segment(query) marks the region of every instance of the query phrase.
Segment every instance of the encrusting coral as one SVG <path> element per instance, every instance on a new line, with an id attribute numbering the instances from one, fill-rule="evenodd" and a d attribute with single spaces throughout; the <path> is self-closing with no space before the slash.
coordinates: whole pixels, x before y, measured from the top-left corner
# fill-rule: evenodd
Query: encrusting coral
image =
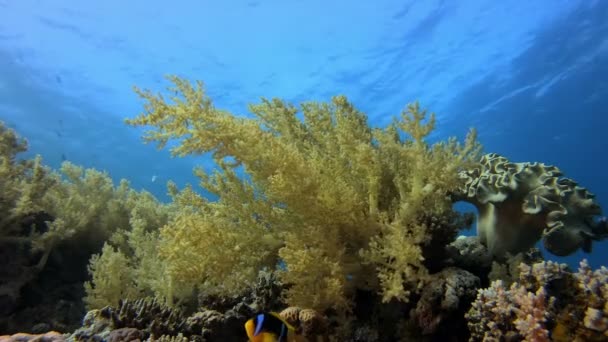
<path id="1" fill-rule="evenodd" d="M 263 271 L 258 278 L 242 295 L 233 297 L 219 296 L 201 292 L 197 301 L 189 305 L 178 308 L 168 306 L 157 298 L 148 297 L 135 300 L 119 300 L 117 304 L 89 311 L 85 317 L 81 327 L 67 337 L 67 341 L 95 341 L 99 340 L 110 341 L 122 341 L 131 337 L 137 337 L 143 341 L 173 340 L 198 341 L 239 341 L 247 339 L 242 323 L 262 310 L 272 310 L 281 313 L 285 318 L 290 320 L 297 329 L 299 335 L 307 337 L 311 341 L 318 341 L 317 337 L 323 337 L 327 330 L 326 317 L 313 310 L 296 308 L 285 308 L 284 304 L 279 302 L 282 286 L 275 277 L 274 272 Z"/>
<path id="2" fill-rule="evenodd" d="M 297 307 L 288 307 L 280 312 L 280 316 L 284 319 L 291 325 L 296 328 L 296 333 L 306 338 L 310 341 L 322 341 L 324 336 L 328 331 L 328 324 L 325 317 L 315 310 L 309 309 L 304 309 Z"/>
<path id="3" fill-rule="evenodd" d="M 592 241 L 608 238 L 608 226 L 604 220 L 594 221 L 595 217 L 601 214 L 601 210 L 591 193 L 570 179 L 562 177 L 562 173 L 557 167 L 538 163 L 514 163 L 499 155 L 492 153 L 483 156 L 477 166 L 461 172 L 461 176 L 466 180 L 459 199 L 475 204 L 479 212 L 477 230 L 481 242 L 488 246 L 489 250 L 497 256 L 501 256 L 507 253 L 515 254 L 530 249 L 541 237 L 547 250 L 556 255 L 563 256 L 571 254 L 580 248 L 587 252 L 591 251 Z"/>
<path id="4" fill-rule="evenodd" d="M 465 327 L 464 314 L 467 310 L 469 304 L 476 296 L 480 281 L 478 277 L 467 271 L 456 268 L 446 268 L 440 272 L 431 275 L 432 281 L 425 288 L 422 292 L 415 309 L 410 313 L 411 317 L 422 331 L 422 335 L 433 335 L 438 340 L 442 335 L 444 339 L 460 334 L 455 327 Z"/>
<path id="5" fill-rule="evenodd" d="M 239 117 L 215 107 L 199 82 L 194 86 L 179 77 L 169 77 L 175 86 L 169 99 L 137 89 L 138 94 L 146 101 L 144 113 L 126 122 L 133 125 L 150 126 L 143 139 L 165 146 L 170 139 L 178 142 L 170 151 L 179 156 L 212 152 L 220 171 L 212 175 L 196 170 L 205 189 L 219 196 L 218 202 L 183 203 L 174 219 L 160 231 L 160 255 L 166 262 L 168 276 L 176 292 L 186 293 L 194 288 L 227 294 L 238 293 L 255 278 L 259 269 L 284 264 L 279 276 L 288 287 L 286 298 L 289 305 L 321 309 L 348 310 L 354 289 L 363 288 L 379 291 L 386 302 L 392 299 L 407 300 L 410 291 L 418 291 L 428 277 L 421 248 L 433 242 L 434 237 L 454 234 L 457 228 L 443 225 L 452 214 L 450 193 L 463 186 L 457 172 L 470 167 L 477 158 L 480 149 L 472 131 L 463 146 L 453 139 L 430 146 L 425 140 L 436 124 L 433 115 L 428 116 L 417 104 L 410 105 L 395 122 L 385 129 L 370 129 L 365 116 L 342 96 L 335 97 L 328 103 L 306 102 L 300 106 L 303 121 L 298 118 L 298 108 L 276 99 L 249 106 L 254 118 Z"/>

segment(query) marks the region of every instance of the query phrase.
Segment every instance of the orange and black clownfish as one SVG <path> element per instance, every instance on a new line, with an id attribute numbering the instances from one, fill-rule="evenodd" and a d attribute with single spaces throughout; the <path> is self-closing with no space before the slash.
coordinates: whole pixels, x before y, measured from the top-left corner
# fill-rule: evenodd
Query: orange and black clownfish
<path id="1" fill-rule="evenodd" d="M 274 312 L 270 312 L 266 313 L 262 312 L 255 315 L 245 323 L 245 329 L 250 342 L 289 342 L 296 341 L 295 334 L 295 328 L 289 324 L 278 314 Z"/>

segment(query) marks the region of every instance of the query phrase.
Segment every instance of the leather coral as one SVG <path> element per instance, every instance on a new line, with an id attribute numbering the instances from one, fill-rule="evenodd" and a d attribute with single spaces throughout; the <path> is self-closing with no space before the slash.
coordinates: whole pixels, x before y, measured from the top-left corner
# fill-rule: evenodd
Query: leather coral
<path id="1" fill-rule="evenodd" d="M 595 200 L 594 195 L 571 179 L 564 178 L 559 168 L 541 163 L 514 163 L 495 153 L 483 155 L 477 166 L 459 174 L 466 181 L 459 198 L 476 206 L 479 212 L 477 230 L 480 241 L 496 256 L 524 251 L 534 246 L 537 241 L 542 239 L 546 249 L 555 255 L 562 256 L 571 254 L 580 248 L 587 252 L 591 251 L 591 241 L 605 239 L 608 235 L 608 229 L 605 218 L 597 219 L 601 212 L 601 208 Z"/>

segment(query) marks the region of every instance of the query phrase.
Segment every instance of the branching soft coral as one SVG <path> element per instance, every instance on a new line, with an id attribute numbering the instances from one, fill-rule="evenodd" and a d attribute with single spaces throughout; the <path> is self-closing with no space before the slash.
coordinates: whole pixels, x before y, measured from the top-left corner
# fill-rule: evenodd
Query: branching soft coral
<path id="1" fill-rule="evenodd" d="M 58 244 L 79 234 L 79 238 L 100 241 L 106 240 L 115 229 L 128 226 L 128 218 L 125 214 L 124 205 L 129 189 L 126 181 L 116 188 L 107 174 L 91 169 L 86 170 L 68 162 L 64 162 L 60 172 L 55 172 L 42 165 L 41 158 L 38 157 L 29 163 L 30 167 L 17 181 L 19 185 L 19 194 L 12 202 L 12 207 L 2 226 L 5 233 L 4 240 L 27 245 L 43 253 L 36 268 L 42 269 L 49 255 Z M 38 222 L 36 226 L 23 226 L 24 217 L 42 214 L 48 219 Z M 29 229 L 25 234 L 18 229 Z"/>
<path id="2" fill-rule="evenodd" d="M 400 119 L 386 129 L 371 130 L 364 115 L 342 96 L 334 97 L 329 103 L 307 102 L 297 108 L 280 100 L 265 100 L 249 107 L 255 118 L 238 117 L 215 107 L 199 81 L 195 86 L 180 78 L 170 77 L 174 85 L 169 99 L 136 88 L 137 93 L 146 101 L 143 113 L 127 123 L 152 127 L 144 136 L 144 140 L 158 142 L 162 148 L 172 139 L 178 142 L 171 150 L 174 155 L 211 153 L 222 171 L 212 176 L 197 170 L 206 189 L 219 195 L 218 204 L 199 202 L 185 207 L 189 210 L 163 230 L 162 243 L 173 277 L 211 284 L 221 283 L 211 268 L 220 264 L 224 283 L 236 285 L 254 280 L 254 271 L 279 257 L 286 263 L 281 279 L 290 286 L 287 295 L 288 303 L 316 309 L 344 308 L 354 288 L 365 287 L 381 291 L 386 299 L 395 298 L 406 299 L 408 283 L 416 287 L 425 274 L 421 246 L 432 239 L 428 223 L 445 215 L 452 209 L 449 194 L 463 184 L 457 173 L 476 159 L 479 149 L 472 132 L 463 146 L 452 140 L 430 146 L 424 140 L 434 128 L 434 116 L 429 117 L 416 104 L 409 106 Z M 375 267 L 378 271 L 380 286 L 371 272 Z M 235 176 L 241 166 L 247 177 Z M 319 287 L 312 297 L 309 289 Z M 204 275 L 204 280 L 188 274 Z M 229 293 L 237 288 L 228 285 Z"/>
<path id="3" fill-rule="evenodd" d="M 10 227 L 9 221 L 14 220 L 14 216 L 11 212 L 20 196 L 20 191 L 19 187 L 26 176 L 26 171 L 31 169 L 32 161 L 17 161 L 16 157 L 18 153 L 23 152 L 27 150 L 27 142 L 23 139 L 17 136 L 13 130 L 8 128 L 2 123 L 0 123 L 0 187 L 2 190 L 2 195 L 0 198 L 0 211 L 5 214 L 0 222 L 0 234 L 4 235 Z"/>
<path id="4" fill-rule="evenodd" d="M 17 304 L 21 287 L 34 281 L 40 272 L 46 267 L 52 253 L 58 256 L 73 255 L 76 250 L 83 259 L 82 271 L 84 270 L 87 256 L 100 250 L 105 240 L 112 236 L 114 244 L 121 249 L 104 248 L 106 255 L 94 258 L 90 269 L 93 273 L 93 283 L 88 285 L 88 302 L 92 305 L 96 303 L 110 303 L 120 298 L 114 289 L 118 287 L 117 260 L 130 260 L 137 264 L 133 276 L 138 279 L 138 286 L 152 291 L 162 286 L 149 277 L 154 276 L 150 262 L 156 254 L 156 249 L 158 229 L 168 221 L 168 207 L 162 206 L 149 193 L 134 191 L 124 179 L 116 186 L 107 173 L 83 168 L 65 161 L 58 172 L 43 165 L 41 157 L 19 160 L 17 154 L 26 150 L 26 142 L 0 123 L 0 241 L 0 261 L 6 264 L 0 280 L 0 295 L 6 303 Z M 118 253 L 124 253 L 125 258 L 118 258 Z M 130 265 L 124 264 L 122 269 L 129 269 Z M 78 270 L 71 270 L 76 274 L 83 273 Z M 113 296 L 105 295 L 114 292 Z"/>
<path id="5" fill-rule="evenodd" d="M 85 301 L 90 309 L 96 309 L 109 305 L 116 306 L 121 299 L 148 297 L 155 297 L 163 299 L 172 297 L 176 291 L 171 286 L 164 262 L 158 257 L 159 229 L 168 222 L 169 217 L 173 217 L 172 208 L 158 202 L 150 193 L 128 190 L 124 195 L 124 200 L 121 204 L 121 209 L 125 211 L 126 226 L 122 226 L 114 232 L 99 254 L 93 255 L 90 261 L 88 269 L 92 279 L 85 283 L 86 296 Z"/>
<path id="6" fill-rule="evenodd" d="M 271 245 L 264 245 L 258 235 L 265 235 L 264 231 L 250 226 L 240 225 L 220 217 L 207 216 L 202 214 L 185 211 L 179 213 L 175 219 L 162 229 L 159 255 L 166 262 L 168 277 L 173 284 L 175 290 L 182 289 L 181 293 L 188 294 L 188 289 L 192 290 L 197 288 L 209 294 L 215 294 L 232 295 L 237 294 L 250 283 L 251 279 L 257 277 L 260 265 L 273 265 L 272 261 L 276 262 Z M 181 295 L 173 295 L 180 300 Z"/>
<path id="7" fill-rule="evenodd" d="M 170 305 L 177 305 L 192 299 L 195 290 L 202 290 L 209 294 L 231 295 L 248 286 L 251 278 L 257 277 L 259 265 L 276 265 L 276 252 L 280 245 L 275 237 L 261 225 L 257 225 L 256 213 L 264 213 L 264 209 L 252 200 L 246 208 L 233 202 L 241 196 L 252 196 L 252 189 L 244 183 L 229 181 L 237 176 L 228 169 L 223 175 L 203 176 L 207 189 L 225 194 L 219 202 L 209 203 L 188 187 L 180 191 L 174 183 L 169 183 L 169 192 L 174 202 L 169 205 L 161 205 L 151 199 L 139 199 L 127 207 L 130 211 L 130 229 L 120 230 L 111 237 L 111 245 L 118 248 L 107 247 L 91 261 L 92 282 L 87 285 L 87 300 L 92 309 L 98 307 L 101 303 L 114 304 L 120 299 L 153 296 Z M 113 274 L 119 275 L 125 272 L 113 268 L 121 266 L 114 260 L 124 260 L 124 268 L 129 270 L 129 281 L 119 288 L 112 285 Z M 258 241 L 258 244 L 244 243 L 247 241 Z"/>
<path id="8" fill-rule="evenodd" d="M 12 130 L 0 123 L 0 248 L 0 260 L 5 266 L 0 281 L 0 295 L 5 303 L 15 304 L 19 297 L 20 289 L 26 284 L 34 280 L 46 265 L 49 256 L 55 245 L 60 241 L 69 237 L 71 232 L 59 226 L 63 219 L 52 215 L 45 204 L 45 198 L 51 189 L 60 185 L 56 177 L 42 163 L 41 157 L 38 156 L 32 160 L 18 159 L 17 154 L 26 150 L 28 144 Z"/>
<path id="9" fill-rule="evenodd" d="M 415 104 L 409 106 L 402 114 L 402 122 L 396 122 L 385 131 L 375 132 L 380 148 L 381 160 L 385 163 L 383 169 L 388 171 L 397 192 L 393 200 L 399 201 L 384 208 L 385 219 L 382 233 L 372 239 L 369 250 L 363 253 L 365 259 L 379 265 L 379 277 L 383 291 L 383 297 L 385 301 L 395 298 L 406 300 L 410 293 L 403 288 L 403 284 L 411 284 L 414 290 L 423 285 L 426 274 L 421 251 L 421 246 L 429 242 L 432 236 L 430 232 L 432 220 L 444 219 L 450 212 L 451 200 L 447 195 L 458 188 L 458 170 L 465 166 L 470 158 L 479 152 L 479 146 L 475 143 L 475 133 L 469 135 L 464 146 L 460 146 L 455 140 L 451 139 L 446 143 L 439 143 L 431 147 L 424 140 L 433 130 L 435 123 L 434 115 L 425 125 L 426 113 Z M 403 142 L 397 137 L 398 128 L 410 135 L 414 140 Z"/>
<path id="10" fill-rule="evenodd" d="M 117 306 L 120 300 L 124 298 L 132 298 L 137 294 L 132 287 L 128 285 L 134 281 L 134 272 L 133 265 L 129 265 L 129 259 L 122 253 L 110 245 L 105 243 L 100 254 L 96 254 L 92 256 L 88 270 L 92 277 L 91 281 L 84 284 L 87 295 L 85 298 L 85 302 L 90 309 L 97 308 L 101 308 L 107 305 Z"/>

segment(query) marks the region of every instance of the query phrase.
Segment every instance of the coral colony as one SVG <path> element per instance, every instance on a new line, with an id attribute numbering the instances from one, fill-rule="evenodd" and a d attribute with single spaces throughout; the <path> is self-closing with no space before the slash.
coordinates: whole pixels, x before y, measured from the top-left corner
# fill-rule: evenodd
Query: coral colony
<path id="1" fill-rule="evenodd" d="M 13 130 L 0 126 L 1 217 L 0 228 L 0 332 L 25 334 L 0 337 L 0 340 L 101 341 L 157 340 L 162 341 L 245 341 L 261 331 L 264 318 L 303 341 L 608 341 L 608 269 L 592 270 L 584 260 L 576 273 L 561 264 L 544 260 L 535 246 L 541 240 L 548 252 L 562 257 L 580 249 L 590 253 L 593 242 L 607 237 L 608 227 L 592 194 L 572 180 L 563 177 L 558 167 L 535 163 L 514 163 L 494 153 L 483 155 L 473 129 L 462 143 L 452 138 L 432 144 L 426 140 L 435 127 L 435 116 L 412 103 L 385 129 L 370 128 L 365 115 L 341 95 L 326 102 L 308 102 L 295 106 L 278 99 L 265 99 L 248 107 L 253 116 L 243 117 L 215 107 L 201 83 L 192 84 L 181 78 L 169 77 L 173 85 L 166 95 L 135 89 L 144 102 L 144 112 L 126 121 L 130 125 L 147 127 L 143 140 L 157 143 L 162 149 L 171 140 L 173 156 L 211 154 L 218 168 L 212 174 L 196 168 L 203 190 L 219 198 L 211 202 L 190 186 L 180 189 L 169 181 L 170 203 L 161 203 L 148 192 L 133 190 L 126 180 L 114 185 L 108 174 L 65 162 L 58 171 L 44 166 L 40 156 L 30 160 L 17 157 L 28 146 Z M 474 216 L 452 210 L 456 201 L 466 201 L 477 207 L 477 237 L 458 237 L 458 231 L 473 224 Z"/>

